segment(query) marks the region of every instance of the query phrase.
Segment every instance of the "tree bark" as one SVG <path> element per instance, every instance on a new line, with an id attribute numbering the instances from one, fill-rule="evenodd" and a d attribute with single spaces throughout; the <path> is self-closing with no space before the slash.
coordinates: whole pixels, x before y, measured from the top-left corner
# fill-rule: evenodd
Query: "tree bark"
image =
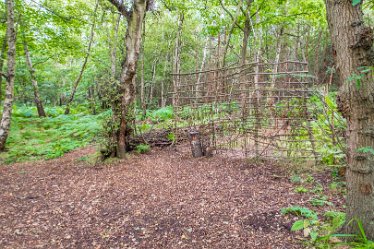
<path id="1" fill-rule="evenodd" d="M 88 47 L 85 58 L 78 76 L 73 85 L 72 91 L 71 92 L 70 97 L 66 105 L 65 114 L 69 114 L 70 112 L 70 106 L 74 99 L 75 94 L 78 86 L 82 78 L 84 72 L 86 68 L 92 45 L 94 36 L 94 32 L 96 21 L 96 13 L 99 5 L 99 1 L 97 0 L 96 3 L 94 11 L 94 18 L 92 23 L 91 30 Z"/>
<path id="2" fill-rule="evenodd" d="M 4 35 L 2 46 L 0 58 L 0 72 L 4 71 L 3 70 L 4 62 L 6 58 L 7 39 L 7 37 L 8 36 Z M 0 102 L 2 98 L 2 85 L 3 77 L 4 76 L 0 75 Z"/>
<path id="3" fill-rule="evenodd" d="M 348 126 L 347 132 L 348 140 L 348 145 L 347 160 L 348 164 L 346 176 L 347 184 L 347 223 L 353 219 L 357 219 L 361 221 L 369 239 L 374 239 L 374 196 L 373 192 L 374 176 L 374 156 L 372 152 L 374 145 L 374 98 L 373 73 L 372 68 L 374 64 L 373 39 L 373 30 L 369 27 L 365 26 L 363 19 L 363 15 L 360 4 L 353 6 L 351 0 L 326 0 L 327 17 L 333 46 L 335 50 L 334 54 L 338 72 L 342 82 L 338 98 L 338 103 L 339 109 L 347 120 Z M 349 233 L 358 232 L 358 227 L 354 221 L 347 228 Z M 370 69 L 371 66 L 371 71 L 362 72 L 363 69 Z"/>
<path id="4" fill-rule="evenodd" d="M 136 73 L 137 64 L 139 56 L 141 44 L 141 38 L 143 26 L 143 21 L 146 15 L 147 5 L 149 1 L 145 0 L 134 0 L 132 8 L 130 12 L 126 10 L 125 6 L 114 0 L 108 0 L 127 18 L 127 28 L 125 40 L 126 50 L 126 56 L 123 65 L 120 80 L 120 87 L 119 91 L 120 95 L 119 118 L 119 128 L 117 138 L 117 157 L 124 158 L 126 154 L 126 145 L 127 137 L 130 130 L 131 122 L 128 116 L 130 113 L 135 97 L 135 83 L 133 80 Z"/>
<path id="5" fill-rule="evenodd" d="M 30 74 L 32 86 L 33 86 L 34 96 L 34 101 L 37 108 L 38 113 L 39 117 L 46 117 L 46 114 L 44 110 L 43 104 L 40 97 L 38 83 L 35 74 L 35 70 L 33 66 L 30 54 L 28 47 L 28 43 L 27 43 L 25 34 L 23 33 L 22 33 L 24 53 L 25 53 L 26 64 Z"/>
<path id="6" fill-rule="evenodd" d="M 12 109 L 13 102 L 14 84 L 15 75 L 16 59 L 16 36 L 14 16 L 14 10 L 15 4 L 14 0 L 7 0 L 7 30 L 8 52 L 8 60 L 7 64 L 8 68 L 7 73 L 7 80 L 3 110 L 3 112 L 0 124 L 0 151 L 4 151 L 6 142 L 9 132 L 11 123 Z"/>

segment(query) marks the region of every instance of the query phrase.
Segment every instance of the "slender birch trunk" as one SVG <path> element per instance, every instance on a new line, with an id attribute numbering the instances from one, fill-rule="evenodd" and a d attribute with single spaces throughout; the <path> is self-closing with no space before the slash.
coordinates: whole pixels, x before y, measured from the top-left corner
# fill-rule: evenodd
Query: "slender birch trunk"
<path id="1" fill-rule="evenodd" d="M 11 122 L 14 89 L 14 85 L 16 62 L 16 35 L 14 15 L 15 1 L 13 0 L 7 0 L 7 30 L 8 54 L 8 58 L 7 67 L 8 65 L 5 97 L 2 116 L 0 124 L 0 151 L 4 151 L 7 138 L 9 134 Z"/>
<path id="2" fill-rule="evenodd" d="M 6 58 L 7 39 L 7 37 L 8 36 L 4 35 L 2 46 L 0 57 L 0 72 L 4 71 L 3 70 L 4 64 L 4 62 Z M 0 73 L 0 102 L 2 98 L 2 85 L 3 77 Z"/>
<path id="3" fill-rule="evenodd" d="M 181 43 L 182 34 L 184 19 L 184 14 L 182 11 L 179 16 L 178 26 L 178 30 L 175 42 L 174 56 L 173 73 L 175 74 L 179 74 L 180 72 L 180 61 L 181 51 L 182 41 Z M 173 106 L 177 106 L 178 105 L 177 94 L 178 87 L 180 83 L 180 79 L 179 75 L 174 75 L 173 80 L 173 90 L 174 94 L 173 95 L 172 102 Z"/>

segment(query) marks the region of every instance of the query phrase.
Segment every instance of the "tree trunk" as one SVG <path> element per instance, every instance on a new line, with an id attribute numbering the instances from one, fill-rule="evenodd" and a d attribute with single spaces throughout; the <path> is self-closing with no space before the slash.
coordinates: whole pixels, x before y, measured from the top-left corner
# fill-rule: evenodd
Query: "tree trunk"
<path id="1" fill-rule="evenodd" d="M 4 62 L 6 58 L 7 39 L 7 37 L 5 34 L 4 37 L 1 51 L 0 60 L 0 72 L 4 71 L 3 70 Z M 3 77 L 0 73 L 0 102 L 2 98 L 2 83 Z"/>
<path id="2" fill-rule="evenodd" d="M 222 60 L 222 66 L 225 67 L 226 65 L 226 60 L 228 49 L 229 48 L 232 35 L 233 32 L 236 25 L 237 25 L 238 19 L 240 12 L 240 8 L 241 8 L 243 4 L 243 0 L 239 0 L 238 3 L 235 15 L 233 18 L 231 26 L 229 30 L 227 41 L 226 41 L 223 53 Z M 222 1 L 221 4 L 222 6 Z"/>
<path id="3" fill-rule="evenodd" d="M 250 32 L 250 20 L 246 18 L 245 23 L 243 34 L 242 46 L 241 51 L 241 65 L 244 66 L 246 64 L 247 50 L 249 38 Z"/>
<path id="4" fill-rule="evenodd" d="M 319 80 L 320 64 L 319 60 L 320 61 L 319 55 L 320 55 L 321 40 L 322 36 L 322 31 L 319 31 L 318 33 L 318 37 L 316 42 L 317 42 L 315 49 L 314 66 L 314 76 L 316 77 L 316 81 L 318 84 Z"/>
<path id="5" fill-rule="evenodd" d="M 271 80 L 270 89 L 273 90 L 275 89 L 276 78 L 277 79 L 276 75 L 278 72 L 279 65 L 281 52 L 282 52 L 282 39 L 284 28 L 285 27 L 282 27 L 281 26 L 280 31 L 277 37 L 276 54 L 274 63 L 273 74 L 271 77 Z M 269 97 L 267 100 L 267 105 L 271 105 L 270 106 L 274 105 L 274 104 L 276 100 L 276 92 L 274 91 L 270 91 L 269 96 Z"/>
<path id="6" fill-rule="evenodd" d="M 141 57 L 141 67 L 140 92 L 140 102 L 143 113 L 143 118 L 145 118 L 147 113 L 147 106 L 145 98 L 145 56 L 144 46 L 145 38 L 145 24 L 143 20 L 143 30 L 142 35 Z"/>
<path id="7" fill-rule="evenodd" d="M 184 20 L 184 12 L 180 13 L 178 25 L 178 30 L 175 43 L 174 62 L 173 69 L 173 73 L 175 74 L 179 74 L 180 72 L 180 61 L 181 51 L 182 41 L 181 43 L 182 32 Z M 174 75 L 173 80 L 173 90 L 174 94 L 173 95 L 172 102 L 173 106 L 177 106 L 178 105 L 177 94 L 180 79 L 179 75 Z"/>
<path id="8" fill-rule="evenodd" d="M 73 85 L 72 91 L 71 92 L 70 97 L 67 103 L 65 111 L 65 114 L 69 114 L 70 112 L 70 106 L 74 99 L 75 94 L 78 86 L 81 80 L 87 64 L 91 49 L 93 41 L 94 36 L 94 32 L 96 21 L 96 13 L 99 5 L 99 1 L 97 0 L 96 3 L 94 11 L 94 18 L 92 23 L 91 30 L 88 47 L 86 55 L 80 71 L 78 76 Z"/>
<path id="9" fill-rule="evenodd" d="M 374 176 L 374 156 L 373 152 L 374 142 L 374 102 L 373 73 L 372 68 L 374 64 L 373 39 L 373 30 L 369 27 L 365 26 L 363 20 L 363 15 L 360 4 L 353 6 L 351 0 L 326 0 L 327 15 L 337 68 L 340 78 L 342 82 L 338 98 L 338 103 L 339 109 L 347 120 L 348 126 L 347 132 L 348 140 L 348 147 L 347 158 L 348 164 L 346 176 L 347 182 L 347 223 L 353 219 L 357 219 L 361 221 L 369 239 L 374 239 L 374 196 L 373 192 Z M 354 221 L 348 228 L 348 233 L 358 232 L 358 227 Z M 362 72 L 363 69 L 370 69 L 371 66 L 371 70 Z"/>
<path id="10" fill-rule="evenodd" d="M 154 90 L 156 83 L 156 74 L 157 64 L 159 59 L 157 58 L 153 61 L 152 70 L 152 79 L 150 87 L 149 97 L 148 101 L 149 105 L 152 105 L 153 98 L 154 94 Z"/>
<path id="11" fill-rule="evenodd" d="M 202 95 L 201 82 L 202 73 L 199 73 L 198 76 L 195 91 L 195 101 L 198 102 L 199 102 Z M 203 55 L 201 64 L 200 68 L 200 72 L 203 71 L 206 65 L 207 56 L 209 41 L 209 36 L 206 40 L 203 51 Z"/>
<path id="12" fill-rule="evenodd" d="M 117 156 L 124 159 L 126 152 L 126 143 L 128 134 L 130 130 L 131 122 L 128 116 L 130 113 L 135 97 L 135 83 L 133 80 L 136 73 L 137 64 L 141 45 L 141 38 L 143 26 L 143 21 L 146 15 L 147 3 L 149 1 L 143 0 L 135 0 L 130 14 L 125 11 L 127 22 L 127 28 L 125 40 L 126 50 L 126 56 L 123 65 L 120 80 L 120 87 L 119 91 L 121 96 L 119 112 L 120 112 L 119 129 L 117 139 Z M 118 1 L 110 0 L 110 2 L 114 3 L 117 7 L 121 11 L 124 7 L 122 4 L 118 5 L 115 4 Z"/>
<path id="13" fill-rule="evenodd" d="M 246 0 L 247 4 L 247 7 L 245 13 L 245 19 L 243 32 L 243 36 L 241 52 L 241 62 L 240 60 L 241 69 L 240 82 L 244 82 L 246 81 L 246 77 L 243 69 L 244 69 L 245 65 L 247 61 L 247 50 L 249 39 L 251 29 L 250 10 L 250 5 L 252 0 Z M 243 84 L 240 84 L 241 96 L 242 116 L 244 117 L 242 118 L 247 117 L 248 113 L 247 112 L 247 107 L 246 109 L 248 95 L 247 88 L 247 84 Z"/>
<path id="14" fill-rule="evenodd" d="M 35 70 L 33 67 L 32 62 L 29 51 L 28 46 L 26 39 L 26 37 L 24 33 L 22 33 L 23 39 L 23 44 L 26 62 L 27 67 L 29 71 L 33 88 L 34 94 L 34 101 L 37 108 L 38 113 L 39 117 L 46 117 L 46 114 L 44 110 L 43 104 L 40 97 L 39 91 L 38 84 L 35 74 Z"/>
<path id="15" fill-rule="evenodd" d="M 8 60 L 7 64 L 8 68 L 7 73 L 7 80 L 3 110 L 3 112 L 0 124 L 0 151 L 4 151 L 6 142 L 9 133 L 11 122 L 12 109 L 14 88 L 15 70 L 16 62 L 16 34 L 14 20 L 14 10 L 15 4 L 14 0 L 7 0 L 7 34 L 6 34 L 8 42 Z"/>
<path id="16" fill-rule="evenodd" d="M 167 74 L 168 64 L 170 56 L 169 50 L 168 48 L 168 53 L 167 51 L 165 58 L 163 80 L 161 82 L 161 106 L 162 108 L 166 106 L 167 97 L 166 99 L 165 95 L 165 91 L 166 89 L 165 85 L 165 81 L 167 78 Z M 170 46 L 167 47 L 169 48 Z"/>
<path id="17" fill-rule="evenodd" d="M 115 24 L 114 28 L 114 32 L 113 39 L 111 45 L 110 55 L 111 61 L 111 73 L 114 80 L 116 77 L 117 59 L 117 45 L 119 29 L 119 26 L 122 15 L 120 14 L 113 24 Z"/>

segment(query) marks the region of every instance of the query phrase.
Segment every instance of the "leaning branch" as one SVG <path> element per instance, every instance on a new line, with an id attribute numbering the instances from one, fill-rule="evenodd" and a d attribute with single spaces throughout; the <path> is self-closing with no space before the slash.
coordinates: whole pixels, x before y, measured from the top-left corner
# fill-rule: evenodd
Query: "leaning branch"
<path id="1" fill-rule="evenodd" d="M 237 22 L 237 18 L 235 18 L 232 14 L 224 5 L 222 1 L 223 0 L 221 0 L 219 1 L 221 6 L 223 9 L 230 17 L 234 23 L 240 30 L 244 32 L 244 30 Z"/>
<path id="2" fill-rule="evenodd" d="M 123 1 L 115 0 L 107 0 L 110 2 L 117 8 L 120 13 L 126 17 L 129 17 L 131 14 L 132 13 L 128 10 L 127 9 L 123 3 Z"/>

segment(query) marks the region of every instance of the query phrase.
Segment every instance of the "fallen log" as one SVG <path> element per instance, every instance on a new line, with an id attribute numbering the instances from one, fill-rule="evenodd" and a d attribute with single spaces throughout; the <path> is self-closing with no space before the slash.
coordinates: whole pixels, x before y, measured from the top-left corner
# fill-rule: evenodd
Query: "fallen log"
<path id="1" fill-rule="evenodd" d="M 130 136 L 127 137 L 126 150 L 128 152 L 136 150 L 137 146 L 142 144 L 146 144 L 152 147 L 164 147 L 173 145 L 187 140 L 187 131 L 183 129 L 174 130 L 168 129 L 154 129 L 148 132 Z M 106 148 L 100 149 L 103 161 L 107 158 L 115 156 L 115 153 L 114 156 L 112 152 Z"/>
<path id="2" fill-rule="evenodd" d="M 173 134 L 171 130 L 161 129 L 159 130 L 152 130 L 148 132 L 134 136 L 128 137 L 127 142 L 128 140 L 127 149 L 129 151 L 131 151 L 135 149 L 137 145 L 142 144 L 147 144 L 151 146 L 152 147 L 160 147 L 169 146 L 173 144 L 174 143 L 174 139 L 172 139 Z"/>

